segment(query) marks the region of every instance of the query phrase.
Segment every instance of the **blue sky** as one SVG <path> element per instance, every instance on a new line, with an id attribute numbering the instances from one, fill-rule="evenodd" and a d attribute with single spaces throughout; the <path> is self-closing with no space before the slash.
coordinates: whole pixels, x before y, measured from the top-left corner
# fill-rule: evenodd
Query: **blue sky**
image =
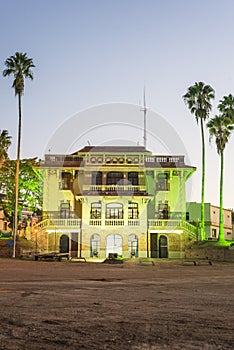
<path id="1" fill-rule="evenodd" d="M 183 142 L 188 163 L 197 167 L 197 172 L 191 181 L 191 195 L 189 199 L 200 201 L 200 180 L 201 174 L 200 129 L 184 104 L 182 97 L 188 87 L 196 81 L 203 81 L 213 87 L 216 92 L 215 106 L 223 96 L 234 92 L 234 51 L 233 47 L 234 27 L 233 15 L 234 11 L 234 0 L 228 0 L 86 0 L 0 0 L 1 21 L 0 26 L 0 66 L 3 71 L 5 59 L 17 51 L 27 52 L 28 56 L 33 58 L 36 67 L 34 71 L 34 81 L 26 82 L 23 104 L 22 157 L 43 157 L 44 152 L 48 152 L 47 146 L 56 131 L 69 121 L 72 116 L 91 107 L 117 102 L 136 105 L 142 100 L 144 84 L 146 88 L 147 104 L 150 110 L 161 116 L 175 131 Z M 7 129 L 15 142 L 17 130 L 17 102 L 11 87 L 12 79 L 0 78 L 0 129 Z M 214 144 L 209 145 L 207 133 L 207 178 L 206 201 L 219 205 L 219 161 Z M 224 202 L 225 207 L 234 207 L 233 185 L 232 176 L 234 169 L 233 155 L 234 147 L 234 134 L 226 150 Z M 90 143 L 105 143 L 107 133 L 109 143 L 116 138 L 116 130 L 109 128 L 107 132 L 99 128 L 97 132 L 102 139 L 95 138 L 94 132 L 87 137 Z M 152 140 L 147 147 L 155 153 L 162 153 L 161 148 Z M 77 134 L 86 127 L 86 121 L 78 117 Z M 160 135 L 160 126 L 155 122 L 149 132 Z M 13 159 L 16 154 L 16 146 L 14 141 L 9 153 Z M 141 145 L 142 141 L 140 133 L 136 133 L 135 141 Z M 140 125 L 142 121 L 139 113 L 136 118 Z M 51 147 L 51 153 L 59 151 L 56 147 Z M 128 140 L 128 130 L 122 140 Z M 94 125 L 100 122 L 97 116 Z M 175 152 L 177 142 L 175 138 Z M 217 111 L 214 107 L 213 114 Z"/>

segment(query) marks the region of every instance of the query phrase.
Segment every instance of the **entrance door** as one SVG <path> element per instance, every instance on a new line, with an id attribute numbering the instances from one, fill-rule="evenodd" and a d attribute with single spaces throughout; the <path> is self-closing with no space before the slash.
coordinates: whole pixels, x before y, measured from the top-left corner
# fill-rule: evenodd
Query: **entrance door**
<path id="1" fill-rule="evenodd" d="M 60 253 L 68 253 L 69 251 L 69 237 L 66 235 L 62 235 L 60 238 Z"/>
<path id="2" fill-rule="evenodd" d="M 168 258 L 168 241 L 166 236 L 162 235 L 161 235 L 159 239 L 159 258 Z"/>
<path id="3" fill-rule="evenodd" d="M 151 258 L 155 258 L 159 257 L 157 255 L 157 233 L 151 233 L 150 240 L 151 254 Z"/>
<path id="4" fill-rule="evenodd" d="M 112 235 L 107 236 L 106 241 L 106 257 L 108 257 L 110 253 L 117 253 L 117 254 L 122 256 L 122 237 L 120 235 L 116 234 L 112 234 Z"/>
<path id="5" fill-rule="evenodd" d="M 78 255 L 78 233 L 73 232 L 72 234 L 71 232 L 71 257 L 77 257 Z"/>

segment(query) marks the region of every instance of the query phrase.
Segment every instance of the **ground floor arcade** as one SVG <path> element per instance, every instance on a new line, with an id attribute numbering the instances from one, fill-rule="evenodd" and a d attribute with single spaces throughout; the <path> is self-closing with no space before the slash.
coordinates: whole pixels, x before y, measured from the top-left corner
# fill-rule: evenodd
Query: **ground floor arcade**
<path id="1" fill-rule="evenodd" d="M 124 258 L 135 258 L 133 257 L 145 258 L 149 257 L 154 258 L 183 258 L 185 247 L 188 242 L 188 237 L 183 231 L 173 232 L 168 232 L 165 230 L 152 230 L 146 233 L 137 232 L 133 230 L 129 232 L 124 232 L 124 230 L 116 230 L 114 229 L 106 232 L 95 230 L 90 232 L 83 230 L 84 231 L 50 230 L 49 232 L 45 232 L 43 242 L 38 239 L 37 246 L 40 251 L 58 251 L 62 253 L 68 252 L 71 257 L 98 258 L 103 259 L 114 253 Z"/>

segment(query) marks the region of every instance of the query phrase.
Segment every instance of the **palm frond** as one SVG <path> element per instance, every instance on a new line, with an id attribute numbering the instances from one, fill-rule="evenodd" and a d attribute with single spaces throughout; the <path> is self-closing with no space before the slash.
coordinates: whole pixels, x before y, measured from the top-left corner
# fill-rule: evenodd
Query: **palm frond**
<path id="1" fill-rule="evenodd" d="M 188 107 L 191 113 L 194 114 L 197 122 L 201 119 L 207 119 L 209 116 L 210 112 L 212 108 L 211 100 L 214 99 L 215 95 L 214 89 L 209 85 L 206 85 L 202 82 L 196 82 L 194 85 L 189 87 L 186 94 L 183 97 L 185 103 Z"/>
<path id="2" fill-rule="evenodd" d="M 215 141 L 218 154 L 221 154 L 224 150 L 234 129 L 234 123 L 232 119 L 228 117 L 224 114 L 219 114 L 221 115 L 217 115 L 213 118 L 207 123 L 207 126 L 209 130 L 209 135 L 210 143 L 213 138 L 215 138 Z"/>
<path id="3" fill-rule="evenodd" d="M 3 72 L 3 76 L 5 77 L 13 75 L 14 78 L 12 86 L 15 90 L 15 95 L 22 95 L 24 90 L 24 79 L 27 78 L 33 80 L 33 73 L 31 69 L 35 67 L 32 58 L 28 58 L 26 53 L 16 52 L 14 56 L 10 56 L 10 57 L 6 59 L 5 64 L 6 68 Z"/>

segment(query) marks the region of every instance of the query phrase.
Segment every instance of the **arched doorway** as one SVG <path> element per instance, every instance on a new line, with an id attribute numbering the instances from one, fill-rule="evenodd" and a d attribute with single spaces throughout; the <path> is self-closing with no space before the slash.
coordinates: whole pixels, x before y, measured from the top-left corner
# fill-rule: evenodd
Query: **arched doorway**
<path id="1" fill-rule="evenodd" d="M 159 238 L 159 258 L 168 258 L 168 240 L 166 236 L 162 235 Z"/>
<path id="2" fill-rule="evenodd" d="M 116 253 L 121 256 L 122 256 L 122 236 L 117 234 L 111 234 L 113 235 L 108 235 L 106 238 L 106 257 L 108 257 L 110 253 Z"/>
<path id="3" fill-rule="evenodd" d="M 68 253 L 69 251 L 69 237 L 66 235 L 62 235 L 60 238 L 60 253 Z"/>

